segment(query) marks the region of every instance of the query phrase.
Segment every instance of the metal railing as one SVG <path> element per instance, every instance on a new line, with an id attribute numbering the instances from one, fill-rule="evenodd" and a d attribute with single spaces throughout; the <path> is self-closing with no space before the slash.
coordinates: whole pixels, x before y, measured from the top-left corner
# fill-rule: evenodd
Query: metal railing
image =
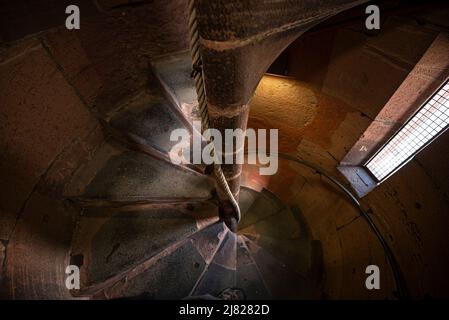
<path id="1" fill-rule="evenodd" d="M 370 229 L 375 235 L 382 247 L 392 271 L 397 292 L 397 297 L 400 299 L 408 299 L 410 296 L 404 279 L 398 263 L 391 248 L 383 236 L 373 220 L 368 213 L 364 210 L 357 197 L 345 186 L 335 178 L 321 168 L 315 165 L 291 155 L 282 153 L 278 153 L 279 157 L 292 161 L 307 167 L 313 170 L 318 174 L 326 178 L 341 190 L 351 201 L 353 205 L 357 208 L 360 213 L 360 215 L 367 223 Z"/>

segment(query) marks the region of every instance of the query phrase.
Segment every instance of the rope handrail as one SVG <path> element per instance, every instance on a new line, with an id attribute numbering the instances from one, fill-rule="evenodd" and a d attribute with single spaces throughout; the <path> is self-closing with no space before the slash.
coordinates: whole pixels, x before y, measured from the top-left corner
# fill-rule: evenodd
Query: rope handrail
<path id="1" fill-rule="evenodd" d="M 194 5 L 194 0 L 189 0 L 188 5 L 188 22 L 190 41 L 190 51 L 192 59 L 192 73 L 191 75 L 194 80 L 198 101 L 201 119 L 201 128 L 202 133 L 209 128 L 209 117 L 207 107 L 207 102 L 203 76 L 201 56 L 200 55 L 199 36 L 196 9 Z M 239 205 L 233 194 L 225 177 L 221 166 L 216 159 L 213 165 L 215 178 L 218 184 L 224 191 L 234 210 L 237 223 L 240 221 L 241 215 Z M 215 158 L 216 154 L 213 143 L 211 153 Z M 207 138 L 207 143 L 211 142 L 211 138 Z"/>

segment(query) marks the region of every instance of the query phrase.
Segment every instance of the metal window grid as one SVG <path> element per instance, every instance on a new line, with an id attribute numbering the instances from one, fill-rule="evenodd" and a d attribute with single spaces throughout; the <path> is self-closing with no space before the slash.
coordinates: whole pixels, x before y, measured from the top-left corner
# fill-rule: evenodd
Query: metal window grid
<path id="1" fill-rule="evenodd" d="M 446 82 L 406 123 L 365 165 L 378 181 L 383 181 L 406 163 L 431 142 L 435 138 L 448 128 L 449 122 L 449 82 Z"/>

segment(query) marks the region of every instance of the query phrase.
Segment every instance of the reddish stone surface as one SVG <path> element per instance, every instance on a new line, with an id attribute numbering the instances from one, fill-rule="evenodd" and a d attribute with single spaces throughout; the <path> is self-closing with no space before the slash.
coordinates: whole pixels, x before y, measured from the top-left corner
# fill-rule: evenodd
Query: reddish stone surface
<path id="1" fill-rule="evenodd" d="M 1 242 L 0 240 L 0 278 L 4 277 L 3 272 L 4 261 L 6 257 L 6 247 L 3 239 Z"/>
<path id="2" fill-rule="evenodd" d="M 445 151 L 449 145 L 449 131 L 447 131 L 419 154 L 416 156 L 415 160 L 422 169 L 432 180 L 435 188 L 444 194 L 445 198 L 449 201 L 449 172 L 448 168 L 449 158 L 449 152 Z"/>
<path id="3" fill-rule="evenodd" d="M 68 16 L 65 12 L 68 5 L 77 5 L 80 10 L 80 17 L 82 22 L 86 18 L 97 14 L 97 9 L 95 5 L 95 1 L 89 0 L 40 0 L 39 2 L 23 0 L 17 0 L 15 1 L 2 1 L 0 4 L 0 14 L 2 18 L 0 21 L 0 41 L 13 41 L 24 37 L 30 34 L 34 34 L 59 25 L 65 25 L 65 21 Z"/>
<path id="4" fill-rule="evenodd" d="M 368 195 L 365 201 L 372 209 L 381 230 L 391 244 L 401 266 L 410 289 L 413 296 L 425 296 L 438 297 L 447 296 L 446 289 L 449 284 L 445 274 L 449 266 L 449 251 L 441 243 L 447 243 L 448 207 L 448 201 L 436 187 L 433 180 L 427 175 L 425 170 L 414 161 L 412 161 L 379 187 Z M 434 148 L 433 157 L 445 150 Z M 447 170 L 443 170 L 442 174 L 447 177 Z"/>
<path id="5" fill-rule="evenodd" d="M 361 165 L 386 142 L 426 101 L 440 86 L 449 76 L 449 62 L 442 57 L 449 56 L 449 40 L 446 35 L 441 34 L 434 40 L 425 53 L 389 100 L 377 115 L 374 120 L 360 138 L 343 160 L 344 164 L 355 165 Z"/>
<path id="6" fill-rule="evenodd" d="M 388 100 L 406 76 L 409 71 L 401 65 L 399 65 L 375 51 L 366 45 L 366 36 L 351 30 L 343 30 L 337 35 L 326 78 L 324 85 L 324 92 L 330 95 L 338 98 L 347 104 L 351 105 L 372 118 L 374 118 L 381 108 Z"/>
<path id="7" fill-rule="evenodd" d="M 66 191 L 66 187 L 73 177 L 75 171 L 85 163 L 92 159 L 94 153 L 103 142 L 104 140 L 104 136 L 102 128 L 98 125 L 84 137 L 76 138 L 72 144 L 66 148 L 64 150 L 54 161 L 40 180 L 37 186 L 37 190 L 43 194 L 60 197 L 64 195 Z"/>
<path id="8" fill-rule="evenodd" d="M 343 193 L 326 179 L 315 173 L 313 169 L 280 158 L 279 171 L 275 176 L 259 176 L 256 166 L 245 165 L 242 181 L 242 185 L 256 189 L 265 188 L 276 194 L 289 208 L 297 208 L 303 220 L 300 233 L 309 233 L 310 238 L 318 240 L 322 249 L 323 259 L 323 271 L 325 275 L 322 285 L 321 297 L 332 299 L 350 299 L 356 297 L 360 299 L 384 299 L 393 297 L 394 282 L 391 274 L 391 270 L 379 243 L 365 221 L 359 217 L 359 213 L 357 209 Z M 378 264 L 382 271 L 381 290 L 374 292 L 367 291 L 364 285 L 365 277 L 365 267 L 370 264 Z M 284 225 L 278 224 L 280 234 L 288 234 L 290 225 Z M 254 233 L 258 230 L 246 230 Z"/>
<path id="9" fill-rule="evenodd" d="M 32 191 L 39 179 L 58 155 L 70 144 L 75 137 L 81 137 L 89 132 L 96 126 L 96 122 L 85 106 L 80 100 L 73 89 L 65 80 L 52 59 L 47 54 L 42 46 L 37 45 L 16 55 L 0 65 L 0 71 L 3 76 L 0 79 L 0 99 L 2 123 L 0 131 L 3 138 L 1 142 L 0 171 L 2 176 L 1 185 L 2 192 L 0 198 L 2 212 L 6 213 L 6 224 L 2 223 L 2 237 L 7 237 L 13 224 L 8 216 L 17 214 Z"/>
<path id="10" fill-rule="evenodd" d="M 51 299 L 72 298 L 65 284 L 65 267 L 69 264 L 68 257 L 68 252 L 73 231 L 75 210 L 62 204 L 62 202 L 51 197 L 44 196 L 38 193 L 34 193 L 25 207 L 13 236 L 8 246 L 9 251 L 7 269 L 7 275 L 9 283 L 10 297 L 18 299 L 31 299 L 44 298 Z"/>
<path id="11" fill-rule="evenodd" d="M 94 105 L 96 97 L 101 89 L 103 85 L 98 73 L 95 69 L 93 64 L 87 56 L 85 51 L 80 42 L 77 31 L 68 30 L 64 28 L 57 28 L 47 33 L 43 38 L 43 42 L 50 54 L 61 68 L 64 75 L 69 83 L 76 88 L 77 94 L 90 106 Z"/>
<path id="12" fill-rule="evenodd" d="M 101 14 L 95 17 L 83 16 L 81 30 L 69 31 L 63 27 L 52 30 L 42 35 L 43 47 L 40 38 L 29 38 L 0 48 L 0 89 L 1 95 L 0 99 L 2 123 L 0 130 L 2 137 L 6 137 L 1 143 L 3 152 L 0 163 L 1 172 L 5 178 L 1 181 L 2 187 L 10 191 L 2 193 L 0 237 L 7 239 L 16 222 L 16 215 L 38 181 L 56 157 L 63 153 L 46 178 L 39 186 L 40 190 L 51 190 L 59 192 L 68 178 L 68 173 L 78 164 L 69 159 L 70 153 L 75 154 L 81 159 L 83 153 L 93 147 L 81 141 L 98 125 L 83 103 L 87 103 L 92 109 L 104 113 L 120 104 L 121 100 L 125 99 L 144 86 L 148 79 L 147 63 L 149 56 L 186 48 L 185 11 L 185 1 L 170 2 L 156 1 L 149 5 L 118 10 L 110 14 Z M 65 149 L 72 141 L 79 145 Z M 172 15 L 179 16 L 180 19 L 171 20 Z M 5 187 L 14 184 L 14 189 Z"/>
<path id="13" fill-rule="evenodd" d="M 333 50 L 334 40 L 338 30 L 333 29 L 316 32 L 311 32 L 305 34 L 299 38 L 286 49 L 288 56 L 288 65 L 287 67 L 289 75 L 309 84 L 321 91 Z M 308 60 L 307 64 L 303 63 Z"/>
<path id="14" fill-rule="evenodd" d="M 188 48 L 187 40 L 186 3 L 180 0 L 170 2 L 159 0 L 139 6 L 120 7 L 94 17 L 84 19 L 82 28 L 74 32 L 60 28 L 46 35 L 45 39 L 51 52 L 73 84 L 92 109 L 103 115 L 112 110 L 132 95 L 140 91 L 150 81 L 149 62 L 151 57 Z"/>
<path id="15" fill-rule="evenodd" d="M 148 82 L 147 60 L 155 55 L 184 48 L 187 44 L 184 1 L 155 1 L 147 5 L 115 8 L 101 14 L 93 18 L 83 18 L 81 31 L 70 33 L 62 28 L 0 47 L 0 174 L 3 178 L 0 182 L 0 239 L 8 240 L 7 285 L 14 297 L 33 297 L 70 298 L 62 283 L 64 267 L 67 263 L 73 216 L 77 213 L 57 200 L 78 166 L 86 162 L 104 137 L 89 108 L 105 115 Z M 448 25 L 443 11 L 428 14 L 420 12 L 423 26 L 409 20 L 396 19 L 385 25 L 385 32 L 367 35 L 354 28 L 336 28 L 318 33 L 291 50 L 299 57 L 292 64 L 292 75 L 300 76 L 289 99 L 283 95 L 271 105 L 279 92 L 273 90 L 253 99 L 253 106 L 261 102 L 261 108 L 254 107 L 250 114 L 250 127 L 280 129 L 280 150 L 291 153 L 334 172 L 337 165 L 407 76 L 415 63 L 435 33 L 435 27 L 428 24 Z M 448 207 L 448 136 L 447 132 L 411 162 L 362 201 L 371 214 L 395 253 L 414 297 L 447 297 L 447 274 L 449 253 L 443 244 L 447 243 Z M 391 275 L 382 250 L 365 223 L 358 216 L 358 212 L 340 192 L 312 170 L 282 162 L 277 176 L 258 177 L 257 168 L 244 166 L 243 180 L 260 190 L 264 187 L 274 191 L 288 205 L 300 208 L 315 238 L 321 241 L 325 273 L 324 298 L 392 298 Z M 369 293 L 363 287 L 364 266 L 377 262 L 382 269 L 382 291 Z M 446 61 L 446 55 L 432 57 L 415 81 L 425 77 L 436 61 Z M 0 243 L 0 265 L 5 256 L 5 241 Z M 399 100 L 413 99 L 411 95 L 402 95 Z M 392 111 L 386 117 L 398 114 Z"/>
<path id="16" fill-rule="evenodd" d="M 304 126 L 289 128 L 288 121 L 276 121 L 279 116 L 269 117 L 252 107 L 249 118 L 249 127 L 280 129 L 280 150 L 291 150 L 299 157 L 336 173 L 335 168 L 360 137 L 372 144 L 399 125 L 391 119 L 400 115 L 399 123 L 405 118 L 403 109 L 398 109 L 398 103 L 408 107 L 416 101 L 425 99 L 424 82 L 442 83 L 445 59 L 441 55 L 429 56 L 430 50 L 420 59 L 436 35 L 432 28 L 423 28 L 407 20 L 395 19 L 386 25 L 385 32 L 372 37 L 342 29 L 324 31 L 316 35 L 319 39 L 333 38 L 333 52 L 330 58 L 324 53 L 313 55 L 314 51 L 325 50 L 329 44 L 313 44 L 308 48 L 300 44 L 291 47 L 289 53 L 294 56 L 313 57 L 318 61 L 297 61 L 291 64 L 295 69 L 290 71 L 301 79 L 309 79 L 297 85 L 313 89 L 318 101 L 314 118 Z M 422 297 L 427 295 L 437 297 L 446 296 L 444 289 L 446 282 L 437 280 L 444 277 L 444 271 L 449 265 L 449 253 L 445 250 L 439 251 L 437 243 L 447 243 L 447 211 L 448 203 L 447 188 L 448 174 L 446 157 L 448 133 L 446 133 L 380 187 L 372 192 L 361 202 L 372 210 L 374 219 L 397 256 L 407 282 L 414 283 L 410 288 L 413 296 Z M 328 193 L 332 187 L 326 187 L 311 176 L 304 173 L 296 178 L 285 172 L 284 166 L 280 165 L 280 175 L 284 180 L 279 181 L 274 177 L 267 177 L 262 181 L 244 167 L 244 180 L 261 187 L 272 188 L 284 201 L 295 200 L 302 209 L 314 231 L 327 236 L 315 236 L 323 241 L 325 266 L 328 276 L 329 296 L 353 296 L 358 292 L 359 297 L 370 298 L 359 284 L 364 275 L 361 267 L 367 260 L 379 262 L 387 272 L 385 281 L 391 284 L 391 273 L 378 242 L 348 204 L 340 205 L 342 200 Z M 298 102 L 296 111 L 305 120 L 308 116 L 308 108 Z M 277 109 L 275 91 L 271 99 L 267 99 L 280 114 L 283 110 L 282 106 Z M 393 107 L 378 114 L 390 98 L 396 102 Z M 425 67 L 416 72 L 412 69 L 418 60 L 425 62 Z M 398 97 L 391 97 L 396 90 L 403 87 L 409 89 Z M 376 129 L 370 136 L 362 135 L 369 126 Z M 304 94 L 297 94 L 295 99 L 303 102 L 307 100 Z M 317 73 L 307 68 L 308 64 L 319 66 Z M 294 105 L 286 108 L 290 115 L 295 109 Z M 371 122 L 378 115 L 385 119 Z M 426 273 L 424 277 L 418 277 L 421 272 Z M 402 82 L 409 76 L 410 82 Z M 358 151 L 361 145 L 355 145 Z"/>

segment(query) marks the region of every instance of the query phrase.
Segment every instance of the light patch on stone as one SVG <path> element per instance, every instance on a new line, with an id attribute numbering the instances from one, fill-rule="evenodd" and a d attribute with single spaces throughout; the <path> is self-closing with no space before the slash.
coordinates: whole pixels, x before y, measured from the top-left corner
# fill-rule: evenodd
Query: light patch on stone
<path id="1" fill-rule="evenodd" d="M 211 217 L 204 217 L 197 220 L 196 219 L 196 223 L 198 230 L 201 230 L 215 223 L 219 220 L 219 217 L 217 216 L 213 216 Z"/>
<path id="2" fill-rule="evenodd" d="M 272 122 L 278 122 L 293 128 L 300 129 L 305 127 L 312 122 L 317 112 L 317 98 L 312 90 L 307 87 L 297 80 L 293 79 L 266 75 L 262 79 L 256 91 L 251 104 L 251 117 L 268 119 Z"/>
<path id="3" fill-rule="evenodd" d="M 191 103 L 181 102 L 180 107 L 180 108 L 182 112 L 186 117 L 189 122 L 193 122 L 195 120 L 200 120 L 199 115 L 195 114 L 197 113 L 198 103 Z M 198 130 L 201 128 L 195 128 Z"/>

